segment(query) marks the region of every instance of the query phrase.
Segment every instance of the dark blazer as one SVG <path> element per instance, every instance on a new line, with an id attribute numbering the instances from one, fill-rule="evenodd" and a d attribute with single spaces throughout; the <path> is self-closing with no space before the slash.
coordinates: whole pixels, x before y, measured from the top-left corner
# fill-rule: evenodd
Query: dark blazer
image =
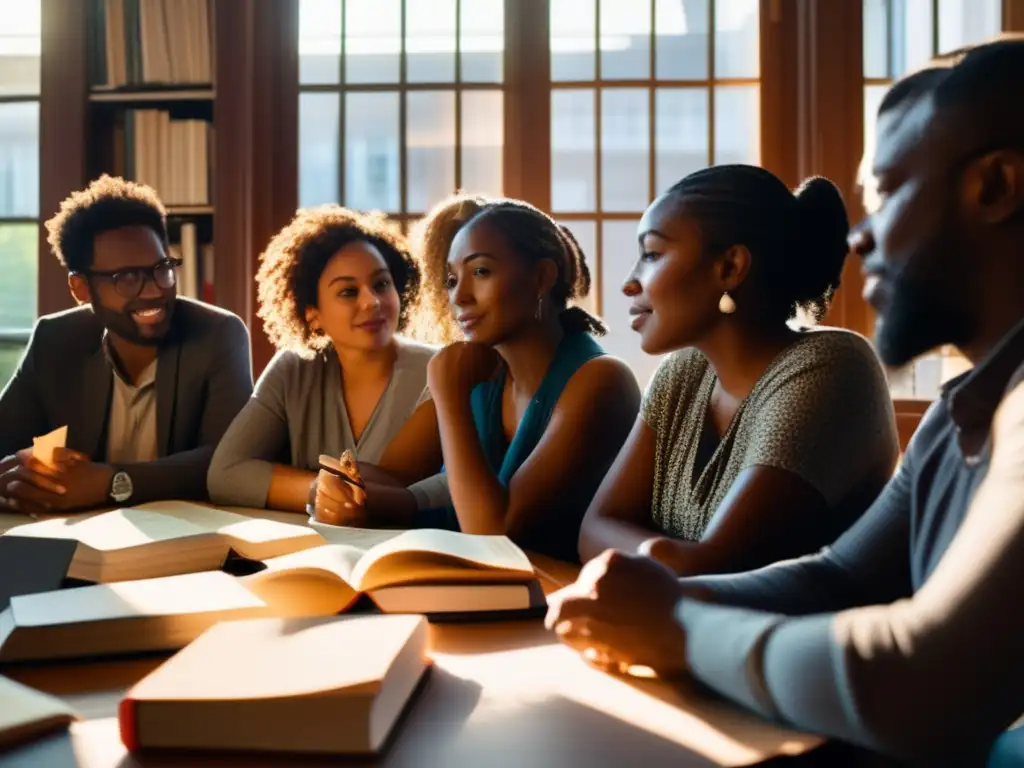
<path id="1" fill-rule="evenodd" d="M 232 313 L 188 299 L 178 297 L 169 334 L 160 347 L 156 375 L 158 460 L 119 466 L 130 474 L 134 489 L 130 503 L 167 498 L 206 499 L 206 475 L 214 449 L 231 422 L 250 397 L 253 388 L 249 332 L 241 320 Z M 0 396 L 0 457 L 33 445 L 31 440 L 63 425 L 68 425 L 67 446 L 99 462 L 105 461 L 107 428 L 114 374 L 103 344 L 104 328 L 87 305 L 38 319 L 21 364 Z"/>

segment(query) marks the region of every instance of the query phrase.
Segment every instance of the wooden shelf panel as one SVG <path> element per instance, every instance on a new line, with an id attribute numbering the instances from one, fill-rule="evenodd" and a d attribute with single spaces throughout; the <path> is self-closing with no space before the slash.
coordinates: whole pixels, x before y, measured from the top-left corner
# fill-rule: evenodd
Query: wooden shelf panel
<path id="1" fill-rule="evenodd" d="M 214 214 L 214 207 L 211 205 L 167 205 L 166 209 L 168 216 L 205 216 Z"/>
<path id="2" fill-rule="evenodd" d="M 93 90 L 89 95 L 89 102 L 96 103 L 127 105 L 180 102 L 187 101 L 214 101 L 216 94 L 213 88 L 196 87 L 198 88 L 115 91 Z"/>

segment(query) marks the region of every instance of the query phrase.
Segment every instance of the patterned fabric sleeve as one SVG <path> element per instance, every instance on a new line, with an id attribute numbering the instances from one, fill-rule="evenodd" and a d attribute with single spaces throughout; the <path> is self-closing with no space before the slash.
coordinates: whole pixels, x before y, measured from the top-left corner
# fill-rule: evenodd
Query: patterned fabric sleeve
<path id="1" fill-rule="evenodd" d="M 822 331 L 803 344 L 794 345 L 787 357 L 776 364 L 748 406 L 747 420 L 752 426 L 741 467 L 774 466 L 795 473 L 816 488 L 830 506 L 836 504 L 888 460 L 895 462 L 898 446 L 892 403 L 884 373 L 872 348 L 862 337 L 846 332 Z"/>
<path id="2" fill-rule="evenodd" d="M 665 425 L 678 405 L 684 377 L 693 355 L 691 350 L 683 350 L 669 355 L 662 360 L 651 379 L 642 399 L 640 413 L 645 423 L 656 432 Z"/>

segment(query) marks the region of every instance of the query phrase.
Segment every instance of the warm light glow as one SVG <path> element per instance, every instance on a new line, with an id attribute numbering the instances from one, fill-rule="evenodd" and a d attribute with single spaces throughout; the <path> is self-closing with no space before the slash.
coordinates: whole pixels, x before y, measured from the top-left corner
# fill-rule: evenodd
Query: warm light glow
<path id="1" fill-rule="evenodd" d="M 583 661 L 580 655 L 557 642 L 549 634 L 533 647 L 490 653 L 433 653 L 436 663 L 447 672 L 483 685 L 483 694 L 471 718 L 492 722 L 510 718 L 529 718 L 526 708 L 542 706 L 554 717 L 557 712 L 582 706 L 679 745 L 720 765 L 744 765 L 778 755 L 800 754 L 821 740 L 816 737 L 784 732 L 731 704 L 713 698 L 692 685 L 675 686 L 651 677 L 645 667 L 641 678 L 624 678 L 600 672 Z"/>

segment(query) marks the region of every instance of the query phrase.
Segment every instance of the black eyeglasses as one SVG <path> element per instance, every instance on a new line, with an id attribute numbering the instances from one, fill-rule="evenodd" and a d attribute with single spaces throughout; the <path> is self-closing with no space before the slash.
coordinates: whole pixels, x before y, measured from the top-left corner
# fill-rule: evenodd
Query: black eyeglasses
<path id="1" fill-rule="evenodd" d="M 158 288 L 165 290 L 176 286 L 176 269 L 182 266 L 182 261 L 175 259 L 164 259 L 150 267 L 136 267 L 113 271 L 84 270 L 80 273 L 90 278 L 95 277 L 105 279 L 110 281 L 119 295 L 128 300 L 133 300 L 141 294 L 147 280 L 153 282 Z"/>

